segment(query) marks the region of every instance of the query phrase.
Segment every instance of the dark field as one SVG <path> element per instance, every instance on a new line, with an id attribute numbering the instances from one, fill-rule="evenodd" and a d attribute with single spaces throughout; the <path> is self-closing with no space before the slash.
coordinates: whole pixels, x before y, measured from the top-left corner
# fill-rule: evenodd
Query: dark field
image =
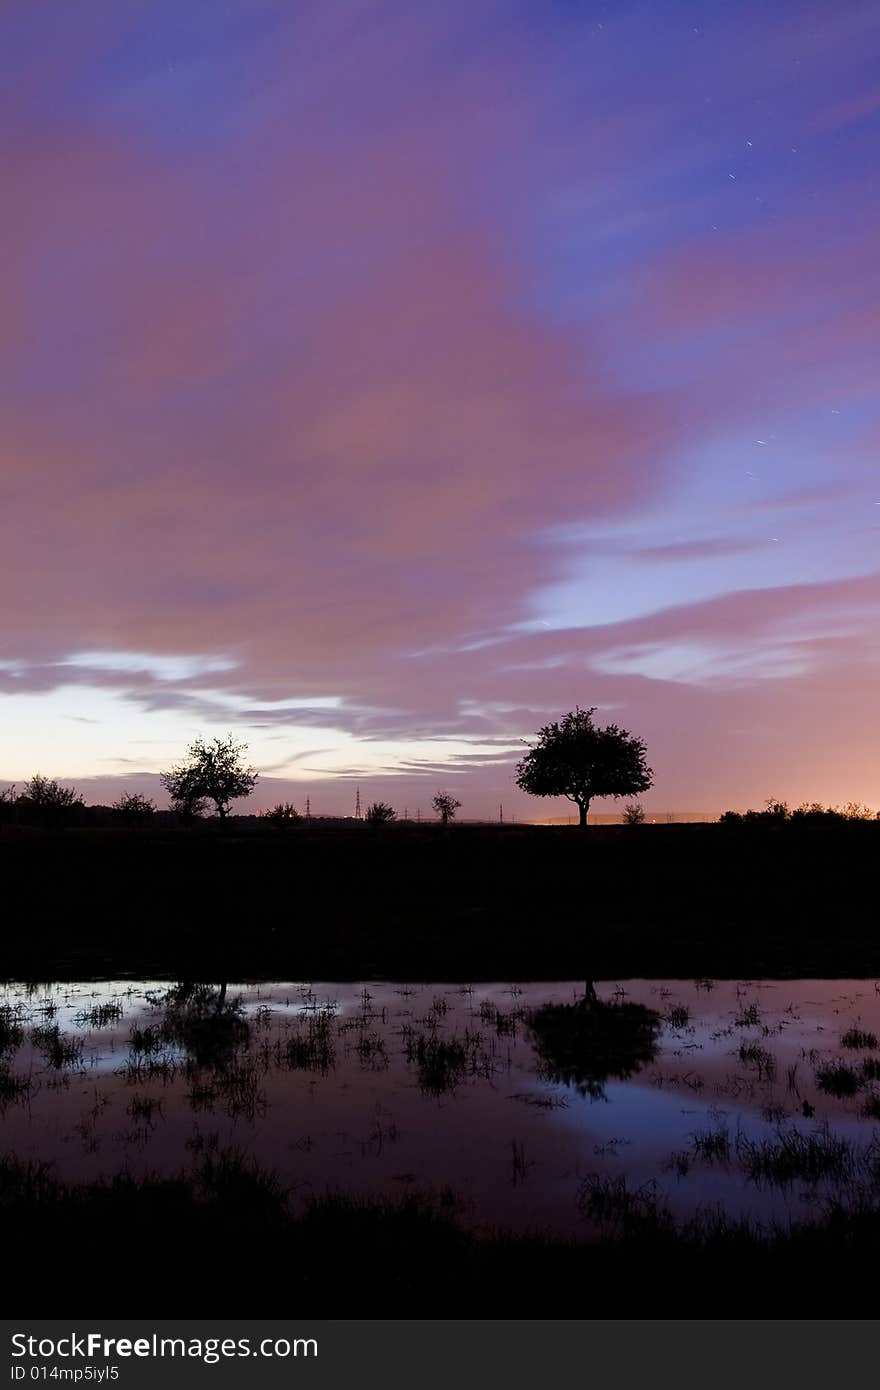
<path id="1" fill-rule="evenodd" d="M 574 828 L 393 826 L 385 829 L 312 825 L 272 832 L 254 822 L 244 827 L 127 831 L 99 829 L 42 832 L 5 827 L 0 834 L 0 871 L 3 887 L 2 972 L 7 978 L 60 979 L 102 974 L 208 978 L 401 978 L 450 980 L 659 977 L 856 977 L 880 973 L 878 911 L 879 822 L 857 822 L 836 827 L 691 825 Z"/>

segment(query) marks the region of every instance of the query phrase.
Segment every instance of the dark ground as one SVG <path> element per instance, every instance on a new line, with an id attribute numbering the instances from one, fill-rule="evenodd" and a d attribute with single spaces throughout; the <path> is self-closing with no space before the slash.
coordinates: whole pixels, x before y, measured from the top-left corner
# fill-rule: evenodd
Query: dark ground
<path id="1" fill-rule="evenodd" d="M 863 976 L 880 974 L 879 885 L 880 822 L 855 822 L 832 827 L 692 825 L 628 827 L 478 827 L 398 826 L 389 828 L 300 826 L 281 831 L 253 828 L 31 830 L 6 826 L 0 833 L 2 976 L 37 980 L 126 975 L 220 980 L 249 978 L 446 980 L 658 977 Z"/>

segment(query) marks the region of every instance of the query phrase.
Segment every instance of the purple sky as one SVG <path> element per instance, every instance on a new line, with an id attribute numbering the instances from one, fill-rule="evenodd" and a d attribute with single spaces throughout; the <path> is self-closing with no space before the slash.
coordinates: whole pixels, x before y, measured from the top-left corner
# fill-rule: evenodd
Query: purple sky
<path id="1" fill-rule="evenodd" d="M 327 811 L 351 810 L 354 785 L 413 810 L 441 787 L 456 791 L 466 815 L 552 815 L 567 805 L 527 801 L 511 784 L 518 741 L 578 702 L 646 737 L 657 780 L 646 807 L 713 810 L 779 797 L 880 802 L 879 704 L 880 7 L 871 3 L 592 3 L 588 0 L 314 0 L 81 0 L 73 7 L 8 0 L 0 44 L 0 554 L 0 776 L 20 780 L 36 770 L 76 781 L 90 800 L 148 786 L 196 733 L 238 732 L 266 777 L 257 805 L 288 796 Z"/>

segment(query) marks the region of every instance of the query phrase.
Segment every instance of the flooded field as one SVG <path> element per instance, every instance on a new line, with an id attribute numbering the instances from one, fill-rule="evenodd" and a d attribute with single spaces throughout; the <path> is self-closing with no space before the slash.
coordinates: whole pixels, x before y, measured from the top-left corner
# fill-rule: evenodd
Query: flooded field
<path id="1" fill-rule="evenodd" d="M 595 997 L 584 997 L 584 982 L 475 985 L 285 983 L 188 985 L 159 981 L 0 986 L 0 1149 L 21 1159 L 49 1161 L 62 1179 L 87 1180 L 116 1173 L 174 1173 L 213 1153 L 233 1148 L 276 1170 L 296 1201 L 339 1191 L 370 1194 L 452 1189 L 471 1224 L 589 1236 L 598 1211 L 622 1183 L 646 1200 L 662 1199 L 682 1218 L 718 1205 L 726 1214 L 782 1224 L 818 1211 L 843 1192 L 876 1191 L 880 1171 L 880 990 L 874 981 L 633 981 L 596 984 Z"/>

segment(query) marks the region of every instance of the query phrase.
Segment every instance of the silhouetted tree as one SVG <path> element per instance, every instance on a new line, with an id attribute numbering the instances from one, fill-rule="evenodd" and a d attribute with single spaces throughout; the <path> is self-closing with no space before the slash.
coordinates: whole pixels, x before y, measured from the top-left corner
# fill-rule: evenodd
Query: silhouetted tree
<path id="1" fill-rule="evenodd" d="M 189 746 L 189 761 L 161 775 L 161 782 L 170 795 L 174 809 L 188 808 L 191 815 L 196 802 L 213 801 L 220 820 L 228 818 L 231 801 L 249 796 L 259 779 L 255 769 L 244 765 L 242 757 L 248 746 L 235 740 L 231 733 L 223 738 L 216 738 L 209 743 L 200 736 Z"/>
<path id="2" fill-rule="evenodd" d="M 592 723 L 595 707 L 584 711 L 577 707 L 559 720 L 544 727 L 538 731 L 538 743 L 531 748 L 516 768 L 516 784 L 529 794 L 540 797 L 565 797 L 578 805 L 581 827 L 586 827 L 590 803 L 594 797 L 619 797 L 647 790 L 652 784 L 653 772 L 645 763 L 646 749 L 644 742 L 614 724 L 601 728 Z"/>
<path id="3" fill-rule="evenodd" d="M 387 803 L 377 801 L 368 806 L 364 818 L 367 823 L 374 826 L 380 826 L 396 820 L 396 811 Z"/>
<path id="4" fill-rule="evenodd" d="M 627 825 L 639 825 L 644 823 L 645 819 L 645 812 L 640 803 L 634 802 L 626 804 L 623 809 L 622 818 L 623 823 Z"/>
<path id="5" fill-rule="evenodd" d="M 124 791 L 112 806 L 115 820 L 130 826 L 140 826 L 146 823 L 153 815 L 156 808 L 152 799 L 137 793 L 129 793 Z"/>
<path id="6" fill-rule="evenodd" d="M 454 818 L 457 810 L 461 807 L 461 802 L 448 793 L 439 793 L 433 797 L 432 805 L 435 811 L 441 819 L 441 823 L 445 826 Z"/>
<path id="7" fill-rule="evenodd" d="M 15 801 L 19 811 L 43 824 L 62 824 L 84 809 L 84 801 L 74 788 L 61 786 L 57 781 L 38 773 L 24 783 L 23 794 Z"/>

